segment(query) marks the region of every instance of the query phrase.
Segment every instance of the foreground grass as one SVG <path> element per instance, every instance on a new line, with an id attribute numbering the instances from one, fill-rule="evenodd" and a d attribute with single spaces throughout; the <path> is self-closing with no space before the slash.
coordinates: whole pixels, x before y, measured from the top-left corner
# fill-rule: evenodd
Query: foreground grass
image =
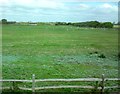
<path id="1" fill-rule="evenodd" d="M 106 77 L 118 77 L 118 62 L 117 58 L 118 50 L 118 32 L 117 30 L 109 29 L 96 29 L 82 28 L 66 26 L 61 26 L 41 25 L 37 26 L 21 25 L 4 25 L 3 28 L 3 79 L 31 79 L 32 75 L 32 74 L 36 74 L 36 78 L 69 78 L 96 77 L 100 77 L 104 73 Z M 101 58 L 100 55 L 104 55 L 105 57 L 106 58 Z"/>

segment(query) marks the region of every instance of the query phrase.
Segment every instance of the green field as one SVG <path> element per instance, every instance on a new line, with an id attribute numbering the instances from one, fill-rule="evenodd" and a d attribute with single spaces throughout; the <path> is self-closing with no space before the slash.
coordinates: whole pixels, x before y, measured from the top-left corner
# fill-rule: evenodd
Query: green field
<path id="1" fill-rule="evenodd" d="M 110 29 L 88 28 L 83 28 L 71 26 L 62 26 L 46 25 L 42 24 L 44 25 L 31 26 L 33 25 L 3 25 L 2 32 L 2 46 L 3 56 L 2 71 L 3 79 L 31 79 L 33 73 L 34 74 L 35 74 L 37 79 L 38 78 L 80 78 L 84 77 L 88 78 L 99 77 L 104 73 L 106 78 L 107 77 L 118 77 L 118 56 L 117 58 L 118 52 L 118 31 L 114 29 Z"/>

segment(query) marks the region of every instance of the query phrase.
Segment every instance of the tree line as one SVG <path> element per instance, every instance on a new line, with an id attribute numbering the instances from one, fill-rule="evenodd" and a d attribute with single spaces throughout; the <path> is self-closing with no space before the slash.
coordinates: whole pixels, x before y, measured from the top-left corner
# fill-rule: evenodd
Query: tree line
<path id="1" fill-rule="evenodd" d="M 86 22 L 56 22 L 53 24 L 58 25 L 68 25 L 80 27 L 86 27 L 99 28 L 113 28 L 114 24 L 110 22 L 104 22 L 92 21 L 88 21 Z M 3 24 L 14 24 L 17 22 L 13 21 L 7 21 L 7 19 L 2 19 L 1 22 Z M 117 23 L 120 24 L 120 22 Z"/>
<path id="2" fill-rule="evenodd" d="M 81 27 L 87 27 L 100 28 L 113 28 L 113 23 L 109 22 L 104 22 L 92 21 L 88 21 L 86 22 L 78 22 L 74 23 L 68 22 L 69 23 L 63 22 L 56 22 L 55 25 L 69 25 Z"/>
<path id="3" fill-rule="evenodd" d="M 3 24 L 15 24 L 17 22 L 15 21 L 7 21 L 7 19 L 2 19 L 1 22 Z"/>

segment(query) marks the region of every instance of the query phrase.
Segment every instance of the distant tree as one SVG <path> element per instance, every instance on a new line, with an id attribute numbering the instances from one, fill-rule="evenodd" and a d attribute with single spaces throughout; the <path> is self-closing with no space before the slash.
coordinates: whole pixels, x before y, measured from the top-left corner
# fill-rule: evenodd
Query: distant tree
<path id="1" fill-rule="evenodd" d="M 7 24 L 7 19 L 3 19 L 1 20 L 2 24 Z"/>
<path id="2" fill-rule="evenodd" d="M 102 23 L 102 27 L 105 28 L 113 28 L 113 24 L 110 22 L 104 22 L 106 23 Z"/>
<path id="3" fill-rule="evenodd" d="M 63 22 L 56 22 L 55 25 L 70 25 L 80 27 L 86 27 L 99 28 L 113 28 L 113 23 L 109 22 L 105 22 L 103 23 L 96 21 L 89 21 L 85 22 L 78 22 L 74 23 L 68 22 L 69 23 Z"/>
<path id="4" fill-rule="evenodd" d="M 100 27 L 100 23 L 97 21 L 90 21 L 86 22 L 83 22 L 73 23 L 74 26 L 85 27 L 92 27 L 96 28 Z"/>
<path id="5" fill-rule="evenodd" d="M 91 21 L 87 23 L 89 27 L 94 27 L 95 28 L 100 27 L 100 23 L 97 21 Z"/>
<path id="6" fill-rule="evenodd" d="M 73 23 L 69 22 L 67 23 L 65 24 L 67 25 L 71 25 Z"/>
<path id="7" fill-rule="evenodd" d="M 7 22 L 7 24 L 15 24 L 17 22 L 15 21 L 11 21 Z"/>
<path id="8" fill-rule="evenodd" d="M 67 25 L 67 23 L 65 22 L 56 22 L 55 25 Z"/>

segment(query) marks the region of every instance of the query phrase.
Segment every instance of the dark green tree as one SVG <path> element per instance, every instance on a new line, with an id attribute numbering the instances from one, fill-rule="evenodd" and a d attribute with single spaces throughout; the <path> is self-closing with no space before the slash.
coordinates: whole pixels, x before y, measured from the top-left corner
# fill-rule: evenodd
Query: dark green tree
<path id="1" fill-rule="evenodd" d="M 2 24 L 7 24 L 7 19 L 3 19 L 1 20 Z"/>
<path id="2" fill-rule="evenodd" d="M 110 22 L 106 22 L 102 24 L 102 27 L 107 28 L 113 28 L 113 24 Z"/>

